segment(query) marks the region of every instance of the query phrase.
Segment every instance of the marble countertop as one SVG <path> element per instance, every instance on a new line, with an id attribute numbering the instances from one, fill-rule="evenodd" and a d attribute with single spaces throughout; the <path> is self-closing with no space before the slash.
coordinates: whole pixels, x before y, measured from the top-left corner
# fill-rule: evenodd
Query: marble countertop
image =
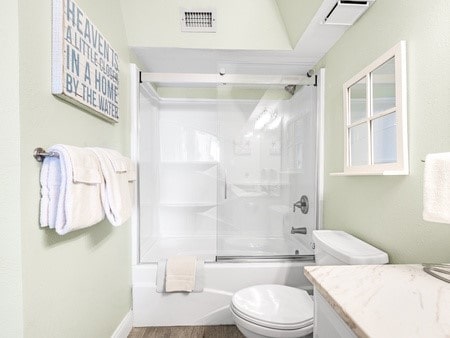
<path id="1" fill-rule="evenodd" d="M 427 338 L 450 337 L 450 284 L 439 280 L 424 272 L 421 265 L 368 265 L 358 266 L 305 266 L 305 275 L 334 309 L 354 332 L 359 337 L 385 338 L 389 337 L 404 338 L 422 337 Z"/>

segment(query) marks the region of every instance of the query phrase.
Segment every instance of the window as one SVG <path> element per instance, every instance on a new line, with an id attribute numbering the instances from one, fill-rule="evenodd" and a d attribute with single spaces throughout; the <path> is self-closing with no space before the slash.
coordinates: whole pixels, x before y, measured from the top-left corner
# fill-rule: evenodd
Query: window
<path id="1" fill-rule="evenodd" d="M 409 171 L 408 167 L 406 101 L 406 87 L 405 42 L 402 41 L 344 84 L 345 142 L 345 156 L 344 175 L 406 175 Z"/>

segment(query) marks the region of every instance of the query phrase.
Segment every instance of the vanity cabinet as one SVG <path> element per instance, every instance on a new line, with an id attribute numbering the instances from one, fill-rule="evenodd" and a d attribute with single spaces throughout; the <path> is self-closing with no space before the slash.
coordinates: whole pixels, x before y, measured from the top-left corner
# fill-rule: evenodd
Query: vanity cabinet
<path id="1" fill-rule="evenodd" d="M 314 305 L 315 310 L 314 319 L 314 338 L 357 338 L 357 337 L 346 323 L 342 319 L 332 307 L 324 298 L 316 288 L 314 288 Z"/>

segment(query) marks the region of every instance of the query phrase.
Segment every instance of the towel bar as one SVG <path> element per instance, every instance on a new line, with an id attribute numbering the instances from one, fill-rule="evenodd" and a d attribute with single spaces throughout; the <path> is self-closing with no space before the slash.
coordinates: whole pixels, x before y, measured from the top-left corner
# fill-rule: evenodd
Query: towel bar
<path id="1" fill-rule="evenodd" d="M 33 156 L 38 162 L 43 162 L 44 158 L 47 157 L 59 157 L 59 155 L 57 153 L 53 152 L 46 152 L 43 148 L 39 147 L 34 149 Z"/>

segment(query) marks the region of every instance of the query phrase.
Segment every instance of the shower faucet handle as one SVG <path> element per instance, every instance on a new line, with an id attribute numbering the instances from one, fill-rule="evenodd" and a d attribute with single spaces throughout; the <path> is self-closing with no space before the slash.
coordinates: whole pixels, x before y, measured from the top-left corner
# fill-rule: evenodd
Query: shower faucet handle
<path id="1" fill-rule="evenodd" d="M 295 212 L 296 208 L 300 208 L 303 214 L 307 214 L 309 210 L 309 201 L 307 196 L 306 195 L 302 195 L 304 196 L 301 196 L 300 200 L 294 203 L 293 206 L 293 212 Z"/>

